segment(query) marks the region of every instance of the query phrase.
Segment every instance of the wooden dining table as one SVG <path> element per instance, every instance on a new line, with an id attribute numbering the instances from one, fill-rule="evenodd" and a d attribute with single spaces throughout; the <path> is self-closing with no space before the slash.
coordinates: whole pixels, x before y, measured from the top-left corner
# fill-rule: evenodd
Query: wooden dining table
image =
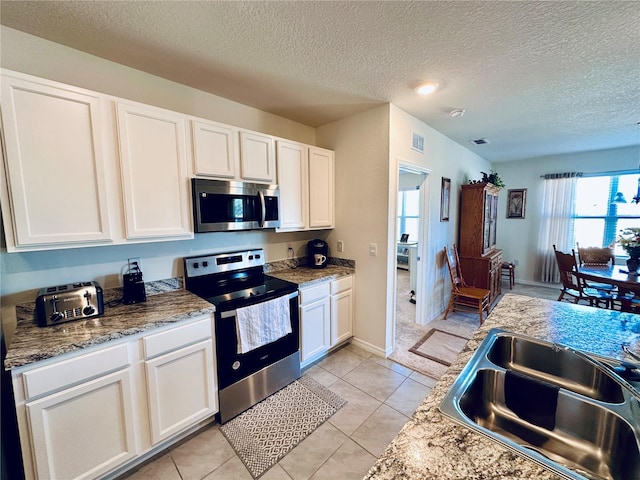
<path id="1" fill-rule="evenodd" d="M 578 273 L 580 277 L 588 281 L 603 283 L 616 286 L 621 293 L 630 292 L 634 293 L 636 296 L 640 296 L 640 275 L 629 275 L 625 267 L 619 265 L 615 265 L 611 267 L 605 266 L 578 266 Z"/>

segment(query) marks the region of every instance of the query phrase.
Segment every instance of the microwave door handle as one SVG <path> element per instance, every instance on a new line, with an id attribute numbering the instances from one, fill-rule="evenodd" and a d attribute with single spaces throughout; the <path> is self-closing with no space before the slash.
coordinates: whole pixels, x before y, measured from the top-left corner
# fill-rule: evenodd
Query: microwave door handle
<path id="1" fill-rule="evenodd" d="M 262 190 L 259 190 L 258 193 L 259 198 L 261 207 L 261 217 L 259 221 L 259 227 L 263 227 L 266 217 L 266 206 L 265 201 L 264 194 Z"/>

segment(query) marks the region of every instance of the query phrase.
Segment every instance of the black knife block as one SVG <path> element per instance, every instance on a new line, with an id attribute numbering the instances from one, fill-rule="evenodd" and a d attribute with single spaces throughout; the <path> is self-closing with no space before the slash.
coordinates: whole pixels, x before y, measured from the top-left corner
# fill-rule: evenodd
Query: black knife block
<path id="1" fill-rule="evenodd" d="M 146 295 L 145 286 L 142 277 L 142 273 L 138 271 L 138 272 L 123 274 L 123 304 L 132 304 L 144 302 L 146 301 Z"/>

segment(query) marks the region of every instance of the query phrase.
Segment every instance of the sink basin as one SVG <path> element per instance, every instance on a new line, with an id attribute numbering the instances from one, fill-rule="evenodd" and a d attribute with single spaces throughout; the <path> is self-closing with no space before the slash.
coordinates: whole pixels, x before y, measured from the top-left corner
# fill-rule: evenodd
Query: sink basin
<path id="1" fill-rule="evenodd" d="M 640 479 L 640 395 L 611 374 L 609 368 L 592 362 L 581 353 L 562 346 L 495 329 L 490 332 L 456 380 L 440 405 L 440 411 L 450 418 L 491 438 L 568 479 L 615 480 Z"/>
<path id="2" fill-rule="evenodd" d="M 554 347 L 554 345 L 511 335 L 498 335 L 486 356 L 494 364 L 505 369 L 511 369 L 560 386 L 563 388 L 594 399 L 610 403 L 622 403 L 624 399 L 622 388 L 618 383 L 605 373 L 575 354 L 570 350 Z"/>

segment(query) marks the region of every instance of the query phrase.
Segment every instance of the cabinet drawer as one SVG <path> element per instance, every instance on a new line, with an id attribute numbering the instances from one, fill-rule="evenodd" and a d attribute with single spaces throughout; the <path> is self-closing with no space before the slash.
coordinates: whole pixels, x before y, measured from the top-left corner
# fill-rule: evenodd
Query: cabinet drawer
<path id="1" fill-rule="evenodd" d="M 81 383 L 88 380 L 129 366 L 128 344 L 121 344 L 112 347 L 104 348 L 94 352 L 82 355 L 29 371 L 23 374 L 26 398 L 28 399 L 73 385 Z"/>
<path id="2" fill-rule="evenodd" d="M 300 304 L 303 305 L 326 297 L 330 295 L 330 283 L 326 282 L 316 286 L 305 288 L 300 290 Z"/>
<path id="3" fill-rule="evenodd" d="M 492 271 L 498 269 L 500 269 L 502 264 L 502 254 L 500 254 L 493 257 L 490 261 L 489 270 Z"/>
<path id="4" fill-rule="evenodd" d="M 144 357 L 147 359 L 197 342 L 212 337 L 212 321 L 209 316 L 203 319 L 187 325 L 177 327 L 154 334 L 143 337 L 142 339 L 144 347 Z"/>
<path id="5" fill-rule="evenodd" d="M 348 276 L 344 277 L 331 282 L 331 294 L 334 295 L 342 292 L 348 290 L 352 289 L 352 285 L 353 283 L 351 274 Z"/>

